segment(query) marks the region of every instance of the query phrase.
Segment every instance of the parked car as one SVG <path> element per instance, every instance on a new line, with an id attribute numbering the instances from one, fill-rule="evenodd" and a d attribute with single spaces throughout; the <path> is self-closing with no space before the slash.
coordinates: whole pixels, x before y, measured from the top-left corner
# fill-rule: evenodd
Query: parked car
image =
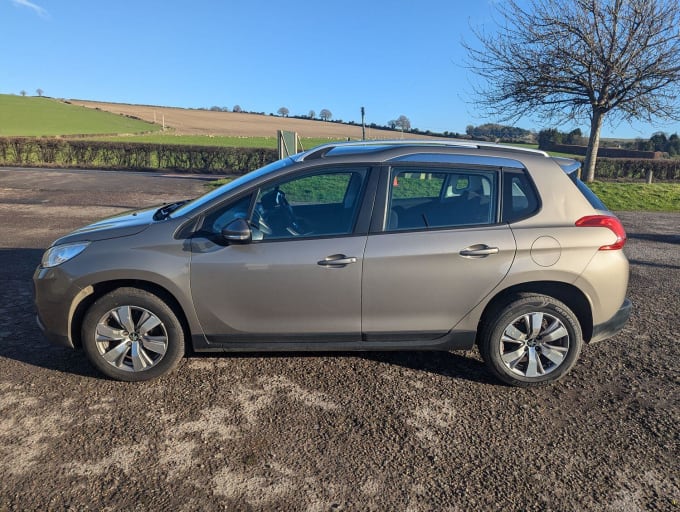
<path id="1" fill-rule="evenodd" d="M 632 308 L 626 297 L 629 269 L 622 249 L 627 239 L 622 224 L 578 178 L 579 163 L 534 150 L 468 141 L 376 141 L 325 145 L 263 167 L 193 200 L 123 214 L 83 227 L 53 242 L 33 276 L 39 324 L 49 339 L 69 347 L 82 347 L 93 365 L 110 378 L 130 381 L 151 379 L 170 372 L 187 352 L 407 350 L 458 350 L 477 346 L 490 371 L 504 383 L 525 387 L 548 383 L 563 377 L 575 363 L 584 344 L 609 338 L 622 328 Z"/>

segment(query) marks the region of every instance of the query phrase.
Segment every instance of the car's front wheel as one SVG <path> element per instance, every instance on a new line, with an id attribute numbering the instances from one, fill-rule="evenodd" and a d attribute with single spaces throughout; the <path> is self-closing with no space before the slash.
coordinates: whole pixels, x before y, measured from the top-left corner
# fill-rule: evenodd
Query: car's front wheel
<path id="1" fill-rule="evenodd" d="M 91 363 L 104 374 L 114 379 L 126 381 L 139 381 L 152 379 L 169 372 L 176 367 L 184 354 L 184 336 L 182 326 L 172 308 L 156 295 L 140 289 L 125 287 L 114 290 L 95 301 L 86 313 L 82 326 L 82 337 L 83 347 Z"/>
<path id="2" fill-rule="evenodd" d="M 522 387 L 529 387 L 542 385 L 558 380 L 570 370 L 578 358 L 583 343 L 580 323 L 574 314 L 564 303 L 550 296 L 534 294 L 521 294 L 507 301 L 488 315 L 482 327 L 479 347 L 482 357 L 492 372 L 501 380 L 511 385 Z"/>

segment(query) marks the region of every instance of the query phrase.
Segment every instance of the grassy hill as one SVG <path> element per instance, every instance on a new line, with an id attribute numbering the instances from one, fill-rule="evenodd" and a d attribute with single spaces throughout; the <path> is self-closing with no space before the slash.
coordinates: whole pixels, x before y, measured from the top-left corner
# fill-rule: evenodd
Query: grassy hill
<path id="1" fill-rule="evenodd" d="M 63 135 L 96 134 L 137 133 L 160 130 L 160 126 L 154 124 L 107 112 L 70 104 L 49 98 L 39 97 L 25 97 L 0 94 L 0 136 L 52 136 Z"/>

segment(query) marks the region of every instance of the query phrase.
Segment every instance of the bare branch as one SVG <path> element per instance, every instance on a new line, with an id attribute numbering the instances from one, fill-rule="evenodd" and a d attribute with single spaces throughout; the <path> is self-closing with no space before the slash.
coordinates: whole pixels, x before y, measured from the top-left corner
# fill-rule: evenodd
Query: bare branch
<path id="1" fill-rule="evenodd" d="M 489 115 L 507 122 L 526 115 L 538 116 L 547 119 L 582 121 L 588 119 L 591 124 L 590 153 L 599 142 L 599 128 L 604 118 L 626 120 L 680 119 L 680 3 L 675 0 L 529 0 L 521 6 L 517 0 L 508 0 L 497 7 L 499 16 L 497 31 L 491 34 L 473 28 L 478 45 L 463 44 L 467 51 L 469 69 L 482 79 L 482 85 L 475 88 L 476 102 Z M 594 159 L 587 158 L 587 163 L 594 165 Z"/>

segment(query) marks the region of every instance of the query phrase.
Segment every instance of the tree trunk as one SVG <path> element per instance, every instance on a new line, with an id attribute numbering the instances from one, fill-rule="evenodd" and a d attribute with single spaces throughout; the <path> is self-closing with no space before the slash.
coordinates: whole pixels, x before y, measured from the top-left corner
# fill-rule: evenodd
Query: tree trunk
<path id="1" fill-rule="evenodd" d="M 588 146 L 585 159 L 584 166 L 586 173 L 586 181 L 589 183 L 593 182 L 595 177 L 595 167 L 600 138 L 600 134 L 604 113 L 598 109 L 596 107 L 593 112 Z"/>

